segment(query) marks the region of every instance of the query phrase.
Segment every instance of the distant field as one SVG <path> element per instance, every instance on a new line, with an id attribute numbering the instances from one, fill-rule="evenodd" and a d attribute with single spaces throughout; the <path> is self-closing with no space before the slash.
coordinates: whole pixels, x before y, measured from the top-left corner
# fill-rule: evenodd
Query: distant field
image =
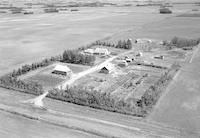
<path id="1" fill-rule="evenodd" d="M 114 35 L 111 40 L 115 40 L 131 38 L 134 39 L 142 37 L 157 39 L 169 39 L 176 35 L 178 36 L 193 37 L 199 36 L 199 25 L 200 19 L 195 19 L 187 17 L 182 18 L 170 17 L 183 12 L 189 9 L 193 9 L 192 5 L 178 5 L 172 8 L 175 11 L 173 15 L 162 15 L 158 14 L 158 7 L 113 7 L 85 8 L 81 8 L 80 12 L 65 14 L 38 14 L 25 16 L 23 15 L 0 15 L 0 54 L 1 59 L 0 64 L 1 75 L 8 71 L 13 69 L 26 63 L 34 62 L 50 56 L 59 54 L 66 49 L 76 48 L 84 45 L 99 39 Z"/>
<path id="2" fill-rule="evenodd" d="M 162 16 L 157 14 L 153 8 L 149 7 L 140 8 L 136 7 L 101 7 L 99 8 L 84 8 L 80 9 L 80 12 L 67 14 L 38 14 L 25 16 L 23 15 L 5 15 L 1 14 L 0 17 L 1 21 L 0 22 L 0 59 L 1 57 L 0 66 L 1 74 L 16 67 L 26 63 L 34 62 L 43 58 L 48 57 L 59 54 L 66 49 L 76 48 L 84 45 L 94 41 L 128 29 L 136 29 L 145 24 L 155 21 L 163 20 L 167 16 Z"/>

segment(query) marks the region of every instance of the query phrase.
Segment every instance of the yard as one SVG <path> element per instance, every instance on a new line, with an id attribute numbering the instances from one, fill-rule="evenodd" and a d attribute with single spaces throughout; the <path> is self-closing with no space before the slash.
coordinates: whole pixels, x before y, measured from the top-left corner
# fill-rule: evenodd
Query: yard
<path id="1" fill-rule="evenodd" d="M 52 74 L 52 71 L 57 64 L 61 65 L 65 65 L 65 66 L 69 67 L 72 72 L 73 73 L 75 74 L 83 71 L 89 68 L 89 66 L 80 65 L 65 63 L 58 63 L 60 62 L 53 64 L 49 66 L 35 71 L 31 71 L 31 72 L 22 76 L 20 76 L 20 79 L 22 79 L 28 82 L 37 82 L 42 85 L 45 89 L 51 89 L 55 87 L 64 81 L 70 79 L 70 76 L 65 76 Z"/>

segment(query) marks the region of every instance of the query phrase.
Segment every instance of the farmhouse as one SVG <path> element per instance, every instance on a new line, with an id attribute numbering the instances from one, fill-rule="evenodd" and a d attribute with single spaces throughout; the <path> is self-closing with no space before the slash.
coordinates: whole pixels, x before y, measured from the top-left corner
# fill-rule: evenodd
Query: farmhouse
<path id="1" fill-rule="evenodd" d="M 94 54 L 103 55 L 109 55 L 110 53 L 107 49 L 103 48 L 97 48 L 94 50 Z"/>
<path id="2" fill-rule="evenodd" d="M 111 73 L 114 69 L 114 65 L 112 64 L 107 64 L 107 65 L 101 68 L 100 73 L 104 73 L 107 74 Z"/>
<path id="3" fill-rule="evenodd" d="M 66 66 L 62 65 L 56 65 L 52 72 L 53 74 L 57 74 L 66 76 L 70 76 L 72 72 L 73 71 L 69 70 L 71 69 Z"/>
<path id="4" fill-rule="evenodd" d="M 93 54 L 94 52 L 94 50 L 92 49 L 88 49 L 84 50 L 84 53 L 89 54 Z"/>

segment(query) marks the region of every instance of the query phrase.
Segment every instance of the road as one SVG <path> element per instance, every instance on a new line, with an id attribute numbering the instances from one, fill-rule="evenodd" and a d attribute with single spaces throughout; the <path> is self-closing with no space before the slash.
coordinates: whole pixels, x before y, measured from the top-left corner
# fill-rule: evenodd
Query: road
<path id="1" fill-rule="evenodd" d="M 25 118 L 21 116 L 18 116 L 14 114 L 6 112 L 0 111 L 0 119 L 1 117 L 0 124 L 0 137 L 3 138 L 56 138 L 80 138 L 100 138 L 102 137 L 90 134 L 84 132 L 66 128 L 61 127 L 54 125 L 49 124 L 42 122 L 29 119 Z"/>
<path id="2" fill-rule="evenodd" d="M 48 110 L 43 110 L 34 107 L 28 104 L 24 104 L 22 101 L 33 98 L 33 95 L 26 94 L 14 91 L 2 89 L 0 87 L 0 110 L 4 112 L 8 112 L 14 114 L 14 115 L 23 117 L 34 121 L 56 126 L 59 127 L 81 131 L 92 135 L 104 137 L 119 137 L 130 138 L 135 137 L 139 138 L 144 137 L 152 137 L 150 138 L 159 137 L 167 137 L 178 136 L 179 132 L 172 128 L 168 128 L 147 122 L 140 118 L 136 118 L 132 116 L 123 115 L 123 114 L 109 112 L 107 111 L 99 110 L 83 106 L 80 106 L 47 98 L 44 99 L 44 103 Z"/>
<path id="3" fill-rule="evenodd" d="M 73 85 L 73 81 L 74 82 L 82 77 L 86 76 L 87 75 L 100 69 L 106 65 L 110 62 L 117 57 L 119 56 L 114 56 L 112 57 L 111 57 L 106 60 L 102 63 L 91 68 L 89 68 L 89 69 L 79 73 L 75 74 L 72 75 L 70 79 L 71 80 L 68 80 L 62 83 L 62 84 L 56 87 L 60 88 L 65 89 L 66 87 L 71 85 L 72 83 Z"/>

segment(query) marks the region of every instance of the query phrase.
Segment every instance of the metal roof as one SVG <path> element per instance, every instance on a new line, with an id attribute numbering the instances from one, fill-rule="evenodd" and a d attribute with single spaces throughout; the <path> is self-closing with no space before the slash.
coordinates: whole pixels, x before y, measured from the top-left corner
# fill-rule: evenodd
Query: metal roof
<path id="1" fill-rule="evenodd" d="M 71 71 L 69 67 L 62 65 L 56 65 L 54 69 L 53 70 L 65 72 L 70 72 Z"/>
<path id="2" fill-rule="evenodd" d="M 103 68 L 102 66 L 102 69 L 105 68 L 110 71 L 114 69 L 114 65 L 110 63 L 106 64 Z"/>

